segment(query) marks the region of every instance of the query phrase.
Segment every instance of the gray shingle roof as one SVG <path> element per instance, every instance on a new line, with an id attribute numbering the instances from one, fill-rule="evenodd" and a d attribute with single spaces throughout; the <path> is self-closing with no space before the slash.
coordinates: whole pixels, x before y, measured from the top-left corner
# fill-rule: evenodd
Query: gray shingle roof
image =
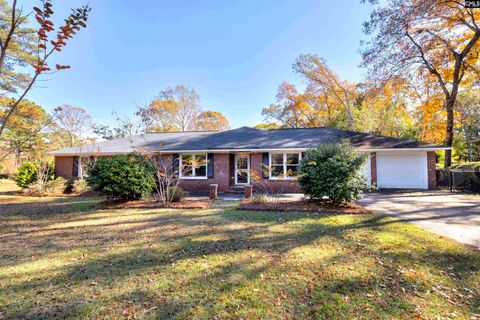
<path id="1" fill-rule="evenodd" d="M 439 145 L 422 143 L 417 141 L 403 140 L 395 138 L 329 128 L 310 128 L 288 129 L 262 130 L 246 127 L 220 132 L 185 132 L 163 133 L 148 133 L 76 147 L 63 149 L 48 153 L 54 155 L 111 154 L 130 153 L 138 149 L 167 152 L 198 150 L 259 150 L 308 148 L 319 143 L 330 143 L 337 142 L 347 139 L 358 149 L 385 149 L 426 148 L 441 149 L 446 147 Z"/>

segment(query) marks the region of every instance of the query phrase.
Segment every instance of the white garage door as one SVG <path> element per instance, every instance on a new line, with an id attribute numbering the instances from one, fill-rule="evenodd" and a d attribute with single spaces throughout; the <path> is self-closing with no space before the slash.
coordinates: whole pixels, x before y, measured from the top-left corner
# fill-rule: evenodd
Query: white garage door
<path id="1" fill-rule="evenodd" d="M 427 158 L 426 153 L 404 154 L 381 154 L 377 153 L 377 184 L 379 188 L 410 188 L 427 189 L 428 187 L 427 170 Z"/>

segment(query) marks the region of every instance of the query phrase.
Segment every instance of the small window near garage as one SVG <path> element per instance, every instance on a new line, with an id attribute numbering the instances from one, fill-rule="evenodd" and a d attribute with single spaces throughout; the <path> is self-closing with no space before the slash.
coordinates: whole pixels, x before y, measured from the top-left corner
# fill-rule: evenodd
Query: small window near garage
<path id="1" fill-rule="evenodd" d="M 273 179 L 282 179 L 295 178 L 298 174 L 298 168 L 300 164 L 301 158 L 301 153 L 270 153 L 270 177 Z"/>
<path id="2" fill-rule="evenodd" d="M 181 178 L 185 179 L 194 178 L 207 178 L 207 154 L 181 154 L 180 158 Z"/>

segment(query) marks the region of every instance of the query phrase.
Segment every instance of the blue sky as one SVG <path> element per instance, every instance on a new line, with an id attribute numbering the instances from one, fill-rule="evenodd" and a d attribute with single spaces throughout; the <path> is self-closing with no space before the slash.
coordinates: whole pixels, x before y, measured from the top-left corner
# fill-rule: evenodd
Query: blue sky
<path id="1" fill-rule="evenodd" d="M 277 88 L 282 81 L 288 81 L 301 85 L 301 79 L 292 72 L 292 63 L 301 53 L 313 53 L 326 58 L 328 63 L 342 78 L 354 81 L 362 79 L 364 71 L 359 68 L 359 41 L 364 38 L 360 26 L 367 17 L 369 8 L 358 0 L 303 0 L 201 1 L 179 0 L 166 1 L 94 0 L 90 2 L 92 11 L 88 27 L 71 42 L 66 50 L 52 59 L 51 63 L 70 64 L 72 69 L 63 71 L 38 84 L 28 97 L 50 111 L 58 105 L 71 104 L 85 108 L 97 123 L 114 124 L 113 112 L 132 117 L 138 105 L 144 104 L 168 86 L 183 84 L 193 87 L 200 95 L 203 108 L 223 112 L 228 118 L 232 126 L 254 125 L 262 121 L 261 109 L 274 101 Z M 64 17 L 70 8 L 85 3 L 73 0 L 56 1 L 56 18 Z M 24 0 L 21 3 L 26 9 L 40 1 Z"/>

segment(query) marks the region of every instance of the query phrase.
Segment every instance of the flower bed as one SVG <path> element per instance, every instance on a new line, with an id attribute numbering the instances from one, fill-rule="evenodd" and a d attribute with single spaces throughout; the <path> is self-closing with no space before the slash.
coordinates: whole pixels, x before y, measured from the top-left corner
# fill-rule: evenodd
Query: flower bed
<path id="1" fill-rule="evenodd" d="M 360 205 L 355 203 L 343 203 L 339 205 L 334 205 L 330 203 L 322 202 L 316 202 L 305 200 L 295 200 L 287 201 L 281 200 L 279 201 L 268 201 L 264 202 L 246 201 L 242 201 L 238 208 L 239 210 L 262 211 L 277 211 L 286 212 L 290 211 L 295 212 L 316 212 L 334 214 L 366 214 L 371 212 Z"/>
<path id="2" fill-rule="evenodd" d="M 97 208 L 102 209 L 144 209 L 165 208 L 162 203 L 156 200 L 141 200 L 129 201 L 111 200 L 107 200 L 101 202 L 97 204 Z M 198 199 L 192 200 L 186 199 L 180 202 L 172 202 L 168 208 L 177 209 L 202 209 L 207 208 L 211 204 L 212 200 L 206 199 L 207 200 Z"/>

